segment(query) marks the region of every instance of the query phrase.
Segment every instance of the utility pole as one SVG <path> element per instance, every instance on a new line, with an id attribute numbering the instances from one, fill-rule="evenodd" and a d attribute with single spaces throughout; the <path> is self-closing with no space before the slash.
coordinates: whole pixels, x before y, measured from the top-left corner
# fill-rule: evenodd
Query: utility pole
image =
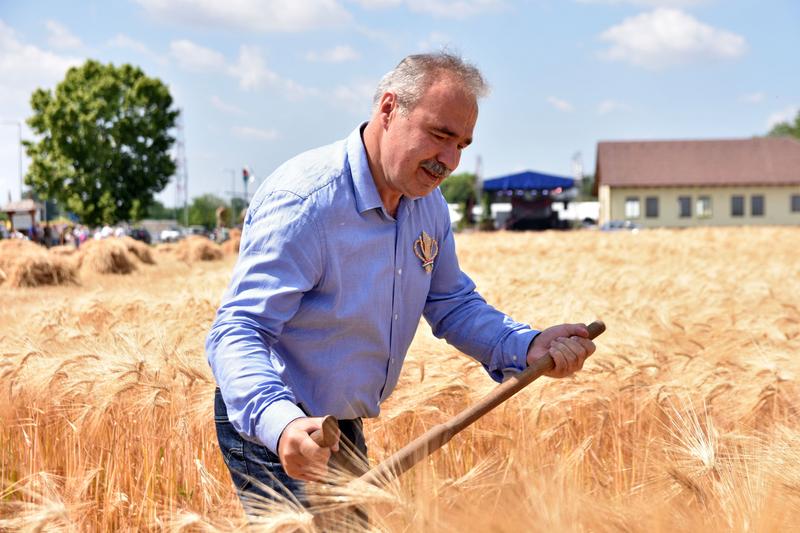
<path id="1" fill-rule="evenodd" d="M 234 229 L 236 220 L 235 207 L 236 192 L 235 188 L 236 178 L 236 173 L 235 169 L 231 168 L 226 168 L 222 170 L 229 173 L 231 178 L 231 190 L 227 192 L 230 194 L 231 201 L 230 202 L 230 213 L 229 217 L 230 221 L 230 227 Z"/>
<path id="2" fill-rule="evenodd" d="M 22 140 L 22 125 L 20 121 L 16 120 L 1 120 L 0 124 L 7 125 L 13 125 L 17 127 L 18 133 L 18 169 L 20 189 L 20 200 L 22 199 L 23 187 L 23 180 L 22 163 L 23 159 Z"/>
<path id="3" fill-rule="evenodd" d="M 189 223 L 188 216 L 188 171 L 186 161 L 184 131 L 183 114 L 183 110 L 179 108 L 179 113 L 176 122 L 176 141 L 175 145 L 176 153 L 176 209 L 182 199 L 183 202 L 184 226 L 188 227 Z"/>

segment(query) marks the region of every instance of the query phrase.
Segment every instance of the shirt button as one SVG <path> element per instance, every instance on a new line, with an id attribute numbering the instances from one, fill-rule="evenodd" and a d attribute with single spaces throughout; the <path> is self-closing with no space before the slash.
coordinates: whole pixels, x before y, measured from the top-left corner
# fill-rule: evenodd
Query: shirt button
<path id="1" fill-rule="evenodd" d="M 397 314 L 394 315 L 394 320 L 398 320 L 399 315 Z"/>
<path id="2" fill-rule="evenodd" d="M 399 268 L 398 271 L 398 275 L 402 275 L 402 268 Z"/>

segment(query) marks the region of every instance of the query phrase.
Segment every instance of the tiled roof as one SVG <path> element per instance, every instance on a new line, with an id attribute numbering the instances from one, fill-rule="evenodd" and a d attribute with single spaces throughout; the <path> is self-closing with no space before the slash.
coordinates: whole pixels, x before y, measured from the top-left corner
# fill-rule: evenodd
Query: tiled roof
<path id="1" fill-rule="evenodd" d="M 636 141 L 611 141 L 598 143 L 596 174 L 596 184 L 618 187 L 633 186 L 657 187 L 680 186 L 779 185 L 800 185 L 800 141 L 787 137 L 764 137 L 763 138 L 720 140 Z"/>

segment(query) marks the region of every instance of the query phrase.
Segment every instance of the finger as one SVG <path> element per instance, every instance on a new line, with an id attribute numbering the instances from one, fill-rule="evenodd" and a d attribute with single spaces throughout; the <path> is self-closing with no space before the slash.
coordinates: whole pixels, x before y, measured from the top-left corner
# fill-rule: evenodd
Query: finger
<path id="1" fill-rule="evenodd" d="M 573 352 L 570 347 L 564 341 L 560 341 L 556 344 L 558 348 L 563 355 L 567 362 L 567 366 L 565 369 L 566 373 L 569 374 L 574 373 L 579 367 L 579 359 L 578 355 Z"/>
<path id="2" fill-rule="evenodd" d="M 564 336 L 568 337 L 572 336 L 576 336 L 584 338 L 588 338 L 589 334 L 588 329 L 586 325 L 581 323 L 576 323 L 574 324 L 565 324 L 565 332 Z"/>
<path id="3" fill-rule="evenodd" d="M 584 347 L 576 339 L 584 339 L 581 337 L 572 336 L 574 337 L 566 338 L 562 339 L 561 341 L 568 350 L 579 360 L 585 359 L 586 355 L 586 351 Z"/>
<path id="4" fill-rule="evenodd" d="M 300 453 L 308 462 L 323 463 L 327 463 L 330 457 L 331 451 L 332 449 L 318 446 L 310 436 L 307 433 L 300 443 Z"/>
<path id="5" fill-rule="evenodd" d="M 555 342 L 551 347 L 549 351 L 554 363 L 553 373 L 557 374 L 561 374 L 568 366 L 568 362 L 565 356 Z"/>
<path id="6" fill-rule="evenodd" d="M 572 337 L 572 339 L 578 342 L 586 353 L 587 358 L 595 352 L 596 348 L 595 344 L 590 340 L 585 338 L 579 337 Z"/>

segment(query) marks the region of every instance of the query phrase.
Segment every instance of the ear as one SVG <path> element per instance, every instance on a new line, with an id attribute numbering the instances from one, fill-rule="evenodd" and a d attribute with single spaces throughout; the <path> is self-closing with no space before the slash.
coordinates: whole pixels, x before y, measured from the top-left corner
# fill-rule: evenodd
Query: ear
<path id="1" fill-rule="evenodd" d="M 396 93 L 386 91 L 382 96 L 380 100 L 377 112 L 380 120 L 380 124 L 386 128 L 398 110 L 398 105 Z"/>

